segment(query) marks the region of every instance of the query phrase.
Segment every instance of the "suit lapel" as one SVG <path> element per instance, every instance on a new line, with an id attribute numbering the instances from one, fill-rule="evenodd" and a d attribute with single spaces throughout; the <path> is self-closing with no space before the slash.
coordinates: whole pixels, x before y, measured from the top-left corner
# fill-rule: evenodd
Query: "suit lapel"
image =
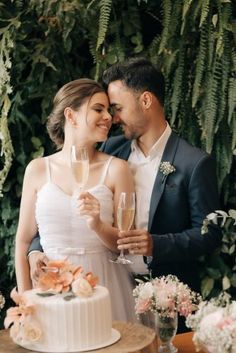
<path id="1" fill-rule="evenodd" d="M 149 216 L 148 229 L 150 231 L 153 221 L 154 216 L 159 203 L 161 197 L 164 190 L 167 178 L 167 177 L 163 178 L 163 174 L 159 171 L 158 172 L 155 181 L 151 197 L 150 206 Z M 167 142 L 161 161 L 167 161 L 171 163 L 172 165 L 175 155 L 176 151 L 179 141 L 179 137 L 173 132 L 172 132 Z"/>
<path id="2" fill-rule="evenodd" d="M 117 157 L 125 160 L 128 160 L 129 156 L 131 152 L 131 146 L 132 140 L 128 140 L 122 147 L 117 154 Z"/>

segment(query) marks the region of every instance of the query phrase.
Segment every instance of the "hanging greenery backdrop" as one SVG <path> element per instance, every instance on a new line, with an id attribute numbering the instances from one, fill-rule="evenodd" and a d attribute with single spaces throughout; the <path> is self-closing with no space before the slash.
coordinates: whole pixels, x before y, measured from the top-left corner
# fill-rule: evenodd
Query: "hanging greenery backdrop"
<path id="1" fill-rule="evenodd" d="M 108 66 L 129 56 L 140 55 L 148 57 L 162 68 L 167 82 L 166 113 L 171 126 L 191 143 L 204 149 L 216 157 L 219 187 L 223 208 L 236 207 L 236 176 L 235 172 L 236 136 L 236 15 L 233 11 L 233 3 L 229 0 L 165 0 L 161 1 L 153 0 L 20 0 L 0 1 L 0 146 L 1 150 L 0 163 L 0 258 L 0 289 L 6 297 L 8 306 L 9 293 L 14 284 L 13 254 L 15 236 L 24 170 L 28 162 L 32 159 L 52 152 L 52 146 L 46 133 L 45 120 L 50 111 L 52 99 L 59 87 L 70 80 L 81 77 L 99 78 L 103 70 Z M 210 268 L 210 271 L 204 272 L 203 290 L 206 295 L 211 295 L 214 291 L 214 284 L 226 276 L 229 280 L 229 287 L 235 287 L 235 270 L 224 264 L 216 281 L 212 270 L 215 266 L 204 261 L 205 269 Z M 4 312 L 0 313 L 0 325 Z"/>

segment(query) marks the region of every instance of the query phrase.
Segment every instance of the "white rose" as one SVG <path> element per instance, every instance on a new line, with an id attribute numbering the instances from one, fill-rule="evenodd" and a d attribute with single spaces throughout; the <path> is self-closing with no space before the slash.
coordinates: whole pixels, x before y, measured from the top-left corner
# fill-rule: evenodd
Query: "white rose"
<path id="1" fill-rule="evenodd" d="M 27 322 L 26 322 L 22 328 L 22 338 L 24 341 L 28 341 L 32 342 L 37 341 L 39 340 L 42 334 L 42 332 L 40 328 L 35 324 L 34 324 Z"/>
<path id="2" fill-rule="evenodd" d="M 223 308 L 220 308 L 216 310 L 216 311 L 206 315 L 201 321 L 200 324 L 200 330 L 208 332 L 210 326 L 211 328 L 217 325 L 223 318 L 224 312 Z"/>
<path id="3" fill-rule="evenodd" d="M 93 291 L 92 287 L 86 279 L 82 278 L 79 278 L 73 282 L 72 285 L 72 290 L 74 294 L 78 296 L 82 296 L 86 297 L 91 296 Z"/>
<path id="4" fill-rule="evenodd" d="M 153 295 L 153 287 L 151 283 L 147 282 L 148 283 L 145 283 L 140 291 L 139 296 L 139 297 L 143 299 L 146 298 L 151 298 Z"/>

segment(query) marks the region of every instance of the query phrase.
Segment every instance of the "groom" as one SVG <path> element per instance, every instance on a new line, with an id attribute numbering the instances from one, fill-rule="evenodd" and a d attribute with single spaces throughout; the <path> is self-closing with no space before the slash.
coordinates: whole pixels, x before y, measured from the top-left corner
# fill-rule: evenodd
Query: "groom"
<path id="1" fill-rule="evenodd" d="M 135 230 L 121 232 L 121 237 L 118 241 L 118 248 L 127 250 L 131 254 L 144 255 L 153 277 L 171 274 L 175 275 L 192 289 L 200 292 L 200 280 L 198 268 L 198 257 L 209 254 L 221 243 L 221 235 L 218 228 L 212 228 L 207 235 L 201 235 L 201 227 L 204 219 L 208 213 L 220 208 L 219 203 L 214 162 L 208 154 L 189 144 L 172 131 L 166 119 L 164 112 L 164 96 L 165 88 L 163 75 L 147 60 L 142 58 L 136 58 L 112 66 L 103 73 L 103 80 L 107 87 L 110 103 L 113 110 L 113 118 L 115 123 L 120 123 L 123 130 L 123 135 L 109 138 L 102 146 L 103 151 L 128 161 L 134 176 L 137 202 L 137 209 L 135 223 Z M 186 330 L 183 321 L 179 327 L 179 332 Z"/>
<path id="2" fill-rule="evenodd" d="M 164 114 L 164 77 L 147 59 L 138 58 L 129 60 L 121 64 L 115 64 L 105 71 L 103 80 L 107 87 L 111 106 L 114 114 L 114 122 L 121 123 L 124 135 L 109 138 L 103 146 L 103 151 L 128 161 L 134 176 L 137 200 L 137 210 L 134 230 L 122 232 L 118 248 L 127 250 L 133 254 L 145 255 L 153 277 L 170 274 L 175 275 L 194 290 L 200 291 L 200 283 L 197 260 L 201 256 L 212 252 L 221 243 L 221 236 L 218 229 L 211 229 L 207 235 L 201 235 L 201 228 L 203 220 L 207 214 L 219 208 L 219 204 L 214 163 L 209 155 L 197 148 L 190 145 L 171 130 Z"/>

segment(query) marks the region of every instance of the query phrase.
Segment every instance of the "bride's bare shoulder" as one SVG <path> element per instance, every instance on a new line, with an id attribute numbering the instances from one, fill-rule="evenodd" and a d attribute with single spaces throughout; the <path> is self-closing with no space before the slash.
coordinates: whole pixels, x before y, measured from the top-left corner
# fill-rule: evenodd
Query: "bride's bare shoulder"
<path id="1" fill-rule="evenodd" d="M 33 174 L 37 173 L 37 174 L 42 172 L 45 171 L 46 167 L 46 157 L 40 157 L 35 159 L 34 159 L 30 161 L 26 168 L 25 173 L 30 175 Z"/>
<path id="2" fill-rule="evenodd" d="M 113 156 L 108 171 L 108 175 L 110 175 L 111 179 L 115 179 L 114 180 L 121 178 L 131 177 L 131 171 L 130 169 L 127 161 Z M 111 156 L 108 155 L 108 160 Z"/>
<path id="3" fill-rule="evenodd" d="M 116 169 L 118 168 L 120 170 L 124 171 L 130 168 L 129 167 L 129 166 L 127 161 L 119 158 L 117 157 L 113 157 L 112 162 L 112 167 Z"/>

